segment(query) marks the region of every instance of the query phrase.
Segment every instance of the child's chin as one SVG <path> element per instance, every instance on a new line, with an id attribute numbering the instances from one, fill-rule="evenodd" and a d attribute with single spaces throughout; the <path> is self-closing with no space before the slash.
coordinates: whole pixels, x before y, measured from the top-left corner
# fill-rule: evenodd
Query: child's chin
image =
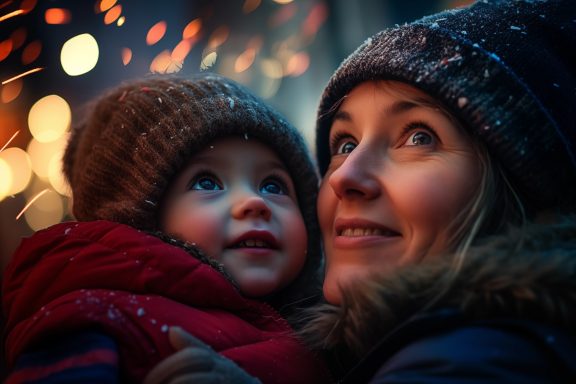
<path id="1" fill-rule="evenodd" d="M 279 289 L 278 282 L 278 277 L 268 273 L 252 271 L 248 274 L 236 279 L 240 290 L 244 296 L 255 298 L 259 298 L 267 296 L 274 293 Z"/>

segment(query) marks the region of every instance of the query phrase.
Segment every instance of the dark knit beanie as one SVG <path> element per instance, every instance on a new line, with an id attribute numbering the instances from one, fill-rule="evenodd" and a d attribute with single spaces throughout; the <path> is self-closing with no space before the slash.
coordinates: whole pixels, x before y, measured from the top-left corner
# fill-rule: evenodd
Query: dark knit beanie
<path id="1" fill-rule="evenodd" d="M 219 138 L 235 136 L 261 142 L 272 149 L 284 163 L 293 180 L 299 205 L 308 231 L 308 256 L 302 280 L 312 279 L 320 264 L 321 254 L 315 207 L 318 184 L 317 174 L 305 143 L 298 131 L 281 116 L 241 85 L 213 73 L 203 73 L 187 78 L 172 76 L 152 76 L 123 84 L 93 102 L 81 123 L 73 127 L 63 160 L 63 169 L 73 193 L 73 213 L 79 221 L 102 219 L 123 223 L 142 230 L 159 231 L 160 204 L 169 184 L 194 154 L 202 150 Z"/>
<path id="2" fill-rule="evenodd" d="M 441 102 L 474 135 L 482 140 L 493 157 L 497 159 L 524 200 L 529 211 L 552 209 L 576 209 L 576 2 L 572 0 L 484 0 L 466 8 L 442 12 L 402 26 L 382 31 L 369 39 L 341 64 L 324 91 L 319 108 L 317 127 L 317 155 L 321 173 L 325 174 L 330 160 L 328 137 L 337 103 L 359 83 L 370 80 L 398 80 L 419 88 Z"/>

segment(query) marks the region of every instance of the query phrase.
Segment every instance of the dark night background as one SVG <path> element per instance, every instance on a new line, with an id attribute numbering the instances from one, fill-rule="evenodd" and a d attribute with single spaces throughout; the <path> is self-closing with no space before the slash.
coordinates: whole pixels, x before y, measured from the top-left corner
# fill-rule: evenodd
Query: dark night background
<path id="1" fill-rule="evenodd" d="M 64 99 L 72 111 L 72 121 L 76 109 L 104 89 L 126 79 L 143 76 L 151 71 L 177 71 L 183 76 L 199 71 L 207 55 L 216 52 L 207 58 L 217 58 L 208 70 L 220 73 L 246 85 L 279 110 L 300 129 L 311 145 L 314 134 L 315 111 L 323 87 L 340 62 L 371 34 L 392 25 L 407 22 L 437 11 L 463 5 L 471 1 L 427 0 L 292 0 L 176 0 L 154 1 L 130 0 L 49 0 L 29 1 L 0 0 L 0 142 L 0 168 L 0 270 L 4 268 L 11 254 L 22 238 L 41 228 L 70 219 L 67 192 L 54 180 L 55 176 L 37 175 L 35 169 L 57 157 L 65 140 L 65 132 L 58 140 L 29 144 L 32 139 L 28 122 L 29 111 L 37 101 L 49 95 L 57 95 Z M 93 69 L 81 75 L 71 76 L 64 71 L 60 58 L 63 44 L 75 36 L 87 33 L 92 34 L 98 45 L 98 61 Z M 182 40 L 185 27 L 195 19 L 200 28 L 197 34 L 188 41 L 192 47 L 183 60 L 176 59 L 158 64 L 159 56 L 168 57 Z M 145 38 L 153 26 L 161 22 L 167 28 L 160 41 L 150 45 Z M 25 179 L 19 191 L 9 190 L 11 174 Z M 68 16 L 63 23 L 53 24 L 49 16 L 55 10 Z M 9 80 L 36 67 L 42 69 L 16 80 Z M 127 48 L 132 52 L 131 59 L 125 63 L 122 54 Z M 38 196 L 36 200 L 17 218 L 27 204 Z M 116 19 L 109 13 L 120 11 Z M 106 18 L 113 20 L 107 25 Z"/>

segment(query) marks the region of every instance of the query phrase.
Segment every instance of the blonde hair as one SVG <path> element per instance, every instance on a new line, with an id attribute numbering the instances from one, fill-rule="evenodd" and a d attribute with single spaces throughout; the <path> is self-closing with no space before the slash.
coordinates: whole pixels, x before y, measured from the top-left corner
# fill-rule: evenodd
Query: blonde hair
<path id="1" fill-rule="evenodd" d="M 503 230 L 512 225 L 523 227 L 526 221 L 525 211 L 521 200 L 508 178 L 504 170 L 488 151 L 482 141 L 470 134 L 458 118 L 447 108 L 433 97 L 423 93 L 421 97 L 415 97 L 408 89 L 409 85 L 401 82 L 390 80 L 379 80 L 374 82 L 384 91 L 393 96 L 402 98 L 417 105 L 437 110 L 442 113 L 456 126 L 458 130 L 469 138 L 475 157 L 478 161 L 480 176 L 476 193 L 469 203 L 460 212 L 453 220 L 448 230 L 452 234 L 449 238 L 449 246 L 448 250 L 453 260 L 453 268 L 448 272 L 453 276 L 445 281 L 451 281 L 458 276 L 471 246 L 480 239 Z"/>

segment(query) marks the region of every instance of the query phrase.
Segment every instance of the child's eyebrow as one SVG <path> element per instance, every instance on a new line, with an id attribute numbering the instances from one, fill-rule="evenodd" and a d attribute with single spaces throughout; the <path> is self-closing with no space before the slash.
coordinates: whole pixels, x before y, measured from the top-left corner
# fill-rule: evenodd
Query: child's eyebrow
<path id="1" fill-rule="evenodd" d="M 289 172 L 288 171 L 286 167 L 282 162 L 273 160 L 271 160 L 261 164 L 261 167 L 264 169 L 271 169 L 269 170 L 278 169 L 287 172 Z"/>

